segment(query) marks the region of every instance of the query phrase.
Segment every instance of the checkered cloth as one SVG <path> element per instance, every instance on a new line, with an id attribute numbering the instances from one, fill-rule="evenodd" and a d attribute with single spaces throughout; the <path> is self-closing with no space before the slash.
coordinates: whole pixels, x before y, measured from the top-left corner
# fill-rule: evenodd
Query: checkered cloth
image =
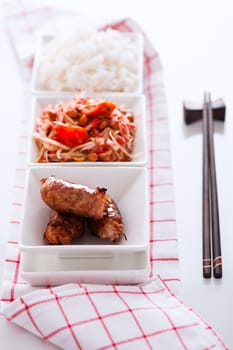
<path id="1" fill-rule="evenodd" d="M 5 266 L 4 280 L 1 292 L 1 310 L 6 319 L 63 349 L 82 349 L 86 350 L 103 349 L 189 349 L 205 350 L 210 349 L 227 349 L 220 337 L 206 322 L 189 307 L 176 297 L 180 281 L 179 276 L 179 265 L 175 219 L 168 118 L 164 90 L 161 64 L 157 53 L 145 35 L 144 58 L 144 91 L 146 96 L 148 113 L 147 120 L 149 147 L 149 166 L 150 222 L 150 279 L 142 285 L 131 286 L 72 284 L 56 287 L 33 287 L 20 278 L 20 253 L 18 243 L 18 236 L 21 223 L 25 185 L 25 178 L 27 147 L 28 138 L 30 138 L 28 104 L 31 98 L 30 93 L 25 94 L 25 102 L 28 107 L 23 110 L 19 140 L 19 148 L 14 187 L 14 197 L 12 203 L 12 219 L 9 224 L 9 236 Z M 122 31 L 142 32 L 141 28 L 131 19 L 124 19 L 105 26 Z M 24 30 L 23 23 L 29 23 L 31 12 L 24 13 L 18 17 L 14 14 L 16 20 Z M 25 58 L 21 60 L 20 50 L 17 48 L 19 61 L 30 72 L 31 66 Z M 36 12 L 41 19 L 42 10 L 38 9 L 33 15 L 35 25 Z M 51 18 L 53 11 L 43 11 L 45 17 L 47 12 Z M 29 37 L 34 33 L 30 26 Z M 31 50 L 29 56 L 35 51 Z"/>

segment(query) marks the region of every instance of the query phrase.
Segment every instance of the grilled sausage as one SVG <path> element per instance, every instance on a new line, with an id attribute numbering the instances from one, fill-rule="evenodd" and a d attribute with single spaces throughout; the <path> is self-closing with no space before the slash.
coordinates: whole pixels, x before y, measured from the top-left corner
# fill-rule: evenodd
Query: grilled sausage
<path id="1" fill-rule="evenodd" d="M 107 209 L 107 214 L 104 218 L 100 220 L 88 219 L 88 225 L 91 232 L 97 236 L 104 239 L 107 239 L 113 242 L 119 241 L 122 235 L 123 236 L 127 239 L 125 234 L 123 231 L 123 224 L 121 214 L 115 202 L 109 197 L 109 203 Z"/>
<path id="2" fill-rule="evenodd" d="M 59 213 L 54 210 L 51 210 L 49 223 L 47 225 L 46 230 L 44 234 L 44 238 L 51 244 L 55 245 L 56 244 L 68 245 L 72 243 L 73 239 L 79 237 L 83 234 L 84 230 L 84 225 L 83 220 L 79 217 L 72 216 L 68 214 L 63 214 Z"/>
<path id="3" fill-rule="evenodd" d="M 97 187 L 96 189 L 92 189 L 82 185 L 59 179 L 53 176 L 48 176 L 50 177 L 40 179 L 41 185 L 41 196 L 44 201 L 50 208 L 63 213 L 68 213 L 74 215 L 86 217 L 90 217 L 96 219 L 102 219 L 107 212 L 108 201 L 108 197 L 105 193 L 107 189 Z"/>

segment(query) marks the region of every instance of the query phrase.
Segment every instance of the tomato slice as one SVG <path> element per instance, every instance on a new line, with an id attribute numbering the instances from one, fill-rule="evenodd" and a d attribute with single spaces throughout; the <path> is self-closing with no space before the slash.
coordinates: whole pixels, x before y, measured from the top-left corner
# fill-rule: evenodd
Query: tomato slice
<path id="1" fill-rule="evenodd" d="M 88 136 L 87 131 L 85 128 L 70 124 L 57 123 L 53 126 L 56 131 L 56 135 L 54 137 L 56 140 L 72 148 L 82 144 L 84 143 L 88 140 Z"/>
<path id="2" fill-rule="evenodd" d="M 116 106 L 115 104 L 109 101 L 100 99 L 102 100 L 94 100 L 93 103 L 92 103 L 85 105 L 83 109 L 82 110 L 83 113 L 90 117 L 103 116 L 109 116 L 115 108 Z"/>

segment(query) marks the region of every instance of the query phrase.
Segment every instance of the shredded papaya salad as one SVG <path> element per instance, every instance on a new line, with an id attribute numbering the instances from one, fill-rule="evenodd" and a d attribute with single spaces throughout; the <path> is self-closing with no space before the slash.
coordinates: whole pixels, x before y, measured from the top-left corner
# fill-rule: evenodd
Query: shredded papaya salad
<path id="1" fill-rule="evenodd" d="M 134 120 L 134 115 L 125 107 L 119 106 L 108 100 L 101 98 L 78 97 L 66 103 L 60 102 L 54 105 L 48 105 L 36 121 L 36 126 L 33 138 L 37 145 L 39 151 L 36 162 L 57 162 L 106 161 L 131 161 L 135 138 L 136 127 Z"/>

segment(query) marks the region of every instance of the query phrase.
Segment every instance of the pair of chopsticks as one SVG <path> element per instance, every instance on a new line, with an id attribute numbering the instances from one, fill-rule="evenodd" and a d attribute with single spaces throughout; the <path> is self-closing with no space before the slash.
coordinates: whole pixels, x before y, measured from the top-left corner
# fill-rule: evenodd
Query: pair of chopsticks
<path id="1" fill-rule="evenodd" d="M 222 268 L 221 245 L 219 218 L 218 199 L 215 160 L 214 145 L 213 133 L 214 134 L 213 120 L 224 121 L 225 119 L 225 106 L 223 100 L 221 99 L 211 102 L 210 92 L 204 92 L 204 105 L 198 106 L 192 103 L 184 103 L 184 115 L 186 124 L 190 124 L 194 122 L 202 119 L 203 131 L 203 206 L 202 210 L 203 212 L 203 231 L 202 235 L 203 251 L 203 278 L 210 278 L 212 274 L 212 269 L 215 278 L 222 278 Z"/>
<path id="2" fill-rule="evenodd" d="M 213 114 L 210 93 L 206 92 L 204 94 L 203 119 L 203 278 L 210 278 L 212 273 L 212 266 L 215 279 L 216 278 L 222 278 L 222 267 L 221 246 L 220 231 L 219 216 L 218 199 L 216 175 L 215 158 L 213 132 Z M 212 242 L 212 264 L 211 261 L 211 240 Z"/>

